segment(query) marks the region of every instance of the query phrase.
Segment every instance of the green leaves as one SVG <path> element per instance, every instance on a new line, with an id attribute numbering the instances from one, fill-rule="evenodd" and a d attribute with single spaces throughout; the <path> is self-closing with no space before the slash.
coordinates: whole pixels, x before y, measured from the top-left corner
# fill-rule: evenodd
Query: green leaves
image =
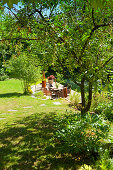
<path id="1" fill-rule="evenodd" d="M 91 5 L 92 9 L 93 7 L 95 11 L 98 12 L 98 9 L 103 9 L 106 5 L 106 7 L 109 6 L 113 6 L 113 1 L 111 0 L 90 0 L 87 2 Z"/>
<path id="2" fill-rule="evenodd" d="M 109 61 L 110 57 L 112 54 L 112 25 L 108 25 L 112 22 L 112 1 L 98 0 L 78 1 L 80 0 L 75 1 L 63 0 L 65 1 L 57 0 L 58 1 L 50 0 L 40 0 L 36 1 L 30 0 L 23 0 L 23 7 L 18 10 L 15 14 L 11 15 L 7 15 L 8 19 L 5 24 L 3 31 L 1 27 L 3 33 L 0 38 L 11 40 L 11 51 L 17 54 L 19 50 L 15 49 L 15 44 L 23 41 L 28 43 L 30 47 L 29 48 L 33 54 L 37 55 L 44 69 L 48 69 L 48 66 L 54 67 L 55 71 L 63 72 L 67 77 L 67 72 L 70 73 L 70 78 L 75 80 L 75 82 L 81 82 L 81 78 L 85 75 L 85 82 L 90 81 L 92 82 L 92 86 L 95 86 L 98 80 L 102 78 L 105 80 L 106 75 L 104 66 L 105 62 Z M 10 1 L 3 1 L 4 5 L 7 2 L 11 9 L 13 3 L 19 2 L 16 0 Z M 20 51 L 24 50 L 23 46 L 20 46 L 21 50 Z M 87 87 L 86 92 L 87 94 Z"/>
<path id="3" fill-rule="evenodd" d="M 21 1 L 21 3 L 22 1 L 24 5 L 25 3 L 28 4 L 35 3 L 33 4 L 37 3 L 35 4 L 40 4 L 46 8 L 51 8 L 54 6 L 52 5 L 57 5 L 58 1 L 59 0 L 53 1 L 55 0 L 45 0 L 47 1 L 43 0 L 3 0 L 3 4 L 6 4 L 7 3 L 9 8 L 12 8 L 14 3 L 15 4 L 16 4 Z"/>
<path id="4" fill-rule="evenodd" d="M 100 139 L 104 139 L 107 136 L 110 126 L 107 121 L 103 120 L 103 117 L 100 116 L 95 114 L 95 115 L 86 114 L 82 119 L 79 114 L 69 113 L 68 114 L 61 118 L 60 117 L 58 118 L 56 117 L 55 127 L 57 130 L 56 135 L 54 136 L 57 140 L 59 144 L 56 145 L 60 147 L 59 152 L 63 153 L 67 153 L 68 151 L 68 154 L 76 155 L 78 154 L 82 156 L 83 155 L 86 157 L 90 155 L 91 156 L 93 156 L 92 153 L 97 153 L 100 145 Z M 64 149 L 67 148 L 66 150 Z"/>
<path id="5" fill-rule="evenodd" d="M 7 3 L 10 9 L 11 8 L 13 7 L 13 4 L 17 4 L 18 2 L 18 0 L 3 0 L 3 4 L 6 4 Z"/>
<path id="6" fill-rule="evenodd" d="M 28 54 L 26 54 L 25 52 L 23 53 L 19 56 L 17 57 L 15 56 L 10 60 L 8 65 L 7 66 L 7 71 L 11 72 L 10 73 L 10 76 L 13 78 L 15 78 L 23 81 L 24 83 L 24 91 L 27 91 L 30 84 L 36 82 L 40 77 L 40 67 L 36 67 L 36 61 L 37 63 L 36 58 L 34 61 L 32 56 L 32 59 L 30 55 L 29 57 Z"/>

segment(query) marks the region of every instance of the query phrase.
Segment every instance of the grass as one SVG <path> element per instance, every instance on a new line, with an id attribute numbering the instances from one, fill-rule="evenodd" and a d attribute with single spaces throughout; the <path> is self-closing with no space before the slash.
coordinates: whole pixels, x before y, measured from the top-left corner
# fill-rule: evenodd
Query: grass
<path id="1" fill-rule="evenodd" d="M 56 122 L 54 122 L 56 115 L 63 115 L 68 110 L 72 110 L 72 108 L 69 108 L 68 103 L 64 99 L 50 100 L 42 100 L 42 98 L 33 98 L 29 95 L 25 96 L 22 89 L 21 82 L 12 78 L 11 80 L 3 81 L 0 82 L 0 118 L 6 118 L 4 119 L 0 119 L 0 169 L 3 170 L 17 170 L 15 169 L 21 170 L 44 169 L 62 170 L 69 169 L 77 169 L 78 164 L 79 165 L 83 163 L 78 159 L 76 160 L 69 155 L 68 154 L 63 157 L 57 153 L 57 148 L 54 147 L 54 143 L 52 143 L 52 139 L 55 132 L 55 130 L 53 127 Z M 61 103 L 61 105 L 55 105 L 52 103 L 56 101 Z M 109 134 L 113 134 L 113 127 L 111 133 Z M 45 107 L 40 105 L 45 104 Z M 50 149 L 54 148 L 54 150 Z"/>
<path id="2" fill-rule="evenodd" d="M 24 96 L 20 81 L 13 79 L 9 80 L 0 82 L 0 165 L 1 169 L 42 169 L 46 169 L 50 167 L 54 168 L 57 165 L 54 161 L 54 155 L 53 155 L 46 151 L 46 148 L 51 145 L 51 139 L 54 132 L 51 125 L 55 122 L 52 122 L 53 117 L 57 114 L 63 114 L 67 110 L 72 110 L 68 106 L 67 102 L 63 99 L 51 100 L 45 100 L 34 98 L 33 99 L 30 95 Z M 62 104 L 57 106 L 52 103 L 56 101 Z M 45 107 L 40 105 L 45 104 Z M 62 162 L 58 161 L 62 164 Z"/>

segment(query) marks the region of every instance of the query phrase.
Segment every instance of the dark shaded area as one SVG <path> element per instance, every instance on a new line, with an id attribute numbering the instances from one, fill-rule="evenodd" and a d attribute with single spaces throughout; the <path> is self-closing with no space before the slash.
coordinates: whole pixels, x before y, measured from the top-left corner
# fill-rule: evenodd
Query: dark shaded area
<path id="1" fill-rule="evenodd" d="M 48 114 L 46 113 L 37 113 L 30 116 L 20 121 L 16 122 L 15 122 L 11 125 L 6 125 L 5 129 L 2 131 L 0 131 L 0 168 L 1 170 L 8 169 L 17 169 L 21 170 L 26 169 L 26 170 L 37 169 L 58 169 L 62 168 L 67 169 L 75 169 L 79 165 L 87 162 L 87 164 L 92 163 L 88 161 L 90 159 L 84 160 L 82 156 L 83 155 L 75 155 L 73 156 L 67 153 L 63 154 L 60 152 L 58 140 L 57 142 L 53 137 L 53 136 L 56 131 L 56 127 L 55 129 L 56 122 L 55 120 L 56 114 L 52 112 Z"/>
<path id="2" fill-rule="evenodd" d="M 19 97 L 25 94 L 21 93 L 13 92 L 15 93 L 8 93 L 0 94 L 0 98 L 6 98 L 15 97 Z"/>

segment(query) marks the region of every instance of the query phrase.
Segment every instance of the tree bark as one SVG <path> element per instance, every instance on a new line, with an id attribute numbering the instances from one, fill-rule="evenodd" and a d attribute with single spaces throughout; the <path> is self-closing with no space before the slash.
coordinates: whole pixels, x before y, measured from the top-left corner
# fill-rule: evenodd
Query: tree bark
<path id="1" fill-rule="evenodd" d="M 81 82 L 81 98 L 82 102 L 81 115 L 82 116 L 87 112 L 88 112 L 91 106 L 92 96 L 92 83 L 89 81 L 88 87 L 89 85 L 88 90 L 88 95 L 89 93 L 88 97 L 88 101 L 86 105 L 85 96 L 85 92 L 84 85 L 85 79 L 82 79 Z"/>
<path id="2" fill-rule="evenodd" d="M 82 116 L 84 114 L 85 102 L 85 89 L 84 88 L 85 78 L 84 76 L 81 80 L 81 87 L 80 85 L 81 93 L 81 99 L 82 103 L 81 114 Z"/>
<path id="3" fill-rule="evenodd" d="M 89 82 L 89 87 L 88 91 L 89 95 L 88 98 L 88 102 L 85 108 L 85 112 L 84 110 L 85 113 L 89 111 L 91 105 L 92 99 L 92 84 L 93 83 Z"/>

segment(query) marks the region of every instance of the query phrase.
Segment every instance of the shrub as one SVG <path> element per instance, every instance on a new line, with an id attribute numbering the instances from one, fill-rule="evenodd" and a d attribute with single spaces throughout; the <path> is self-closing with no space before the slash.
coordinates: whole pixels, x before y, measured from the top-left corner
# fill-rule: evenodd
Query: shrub
<path id="1" fill-rule="evenodd" d="M 99 107 L 97 106 L 101 104 L 100 103 L 102 104 L 109 103 L 110 100 L 107 98 L 107 94 L 103 92 L 104 93 L 99 94 L 101 93 L 96 92 L 93 96 L 92 102 L 90 110 L 93 111 L 95 111 L 95 108 Z"/>
<path id="2" fill-rule="evenodd" d="M 66 79 L 64 78 L 63 74 L 57 73 L 56 72 L 57 82 L 58 82 L 62 84 L 68 86 L 66 87 L 70 88 L 74 90 L 77 89 L 79 91 L 80 90 L 79 86 L 76 85 L 72 80 Z"/>
<path id="3" fill-rule="evenodd" d="M 70 100 L 70 104 L 75 107 L 75 106 L 79 105 L 77 104 L 81 102 L 80 93 L 76 92 L 72 93 L 74 94 L 70 94 L 69 98 Z"/>
<path id="4" fill-rule="evenodd" d="M 107 150 L 102 150 L 100 153 L 100 158 L 98 162 L 97 160 L 97 164 L 96 168 L 99 170 L 113 170 L 113 159 L 111 159 L 109 155 L 109 151 L 106 149 Z"/>
<path id="5" fill-rule="evenodd" d="M 32 91 L 30 86 L 28 86 L 28 90 L 27 88 L 29 94 L 32 94 L 34 92 Z"/>
<path id="6" fill-rule="evenodd" d="M 57 78 L 57 82 L 62 83 L 60 84 L 65 84 L 65 81 L 63 77 L 63 74 L 57 73 L 56 74 Z"/>
<path id="7" fill-rule="evenodd" d="M 30 57 L 26 55 L 28 54 L 24 53 L 19 56 L 15 58 L 16 57 L 12 57 L 10 60 L 8 65 L 7 66 L 7 70 L 9 71 L 10 75 L 11 78 L 15 78 L 21 80 L 23 82 L 24 88 L 24 92 L 25 94 L 29 93 L 29 88 L 31 84 L 35 82 L 39 79 L 41 75 L 40 74 L 40 67 L 36 67 L 35 64 L 36 61 L 32 61 L 34 60 Z M 30 92 L 31 94 L 31 89 Z"/>
<path id="8" fill-rule="evenodd" d="M 111 121 L 113 121 L 113 102 L 112 101 L 108 103 L 103 103 L 98 105 L 94 110 L 97 114 L 102 114 L 106 117 L 105 118 Z"/>
<path id="9" fill-rule="evenodd" d="M 7 79 L 8 77 L 4 70 L 4 68 L 1 68 L 0 71 L 0 81 L 3 81 Z"/>
<path id="10" fill-rule="evenodd" d="M 86 114 L 84 117 L 80 118 L 82 117 L 78 114 L 71 114 L 69 115 L 65 115 L 62 119 L 61 117 L 57 118 L 56 119 L 56 125 L 57 131 L 54 136 L 57 142 L 55 147 L 57 147 L 59 152 L 62 154 L 66 154 L 67 153 L 78 156 L 82 156 L 83 158 L 92 156 L 95 158 L 98 153 L 98 149 L 99 149 L 101 143 L 100 140 L 106 138 L 109 131 L 109 128 L 110 126 L 107 121 L 105 121 L 101 115 L 94 115 Z"/>
<path id="11" fill-rule="evenodd" d="M 93 170 L 91 166 L 85 164 L 81 166 L 78 170 Z"/>
<path id="12" fill-rule="evenodd" d="M 36 98 L 37 97 L 43 97 L 44 95 L 42 91 L 39 91 L 34 94 Z"/>

